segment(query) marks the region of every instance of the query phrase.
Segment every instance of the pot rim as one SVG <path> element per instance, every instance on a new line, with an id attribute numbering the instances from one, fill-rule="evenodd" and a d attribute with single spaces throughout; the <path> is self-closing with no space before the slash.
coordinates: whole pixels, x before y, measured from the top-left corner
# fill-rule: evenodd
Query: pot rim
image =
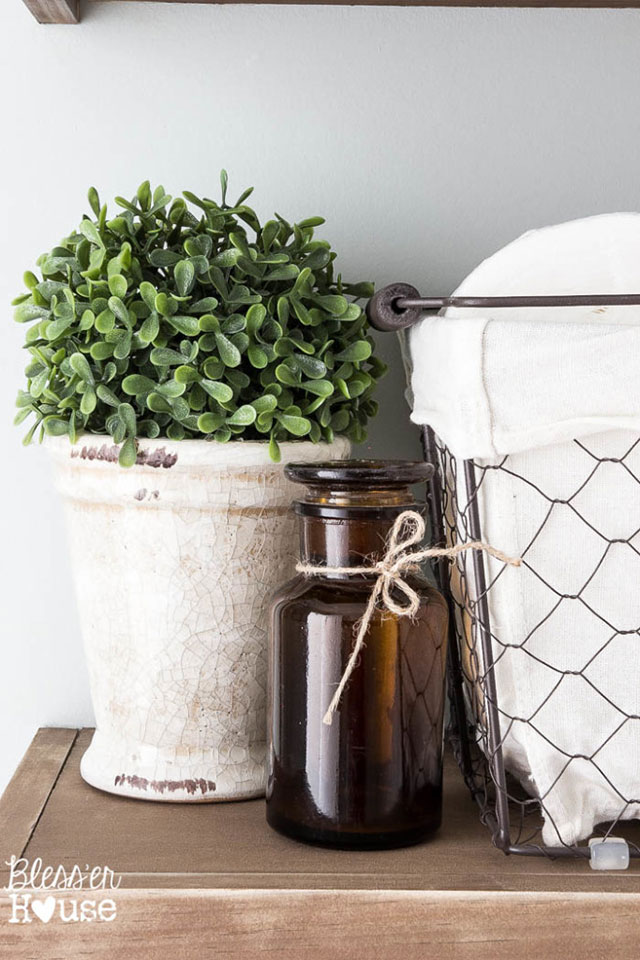
<path id="1" fill-rule="evenodd" d="M 350 442 L 346 436 L 336 436 L 332 443 L 323 442 L 315 443 L 305 439 L 279 442 L 281 461 L 277 464 L 270 459 L 268 450 L 269 440 L 231 440 L 224 444 L 202 438 L 176 440 L 160 437 L 155 439 L 141 438 L 137 440 L 138 450 L 145 454 L 145 459 L 126 471 L 145 466 L 157 466 L 170 467 L 178 463 L 186 465 L 197 463 L 222 464 L 255 464 L 281 467 L 284 463 L 307 457 L 312 460 L 327 460 L 327 451 L 335 451 L 336 459 L 341 459 L 350 448 Z M 107 463 L 117 466 L 117 456 L 121 445 L 115 443 L 109 435 L 86 433 L 79 436 L 73 445 L 66 436 L 55 437 L 49 436 L 45 437 L 43 444 L 55 461 L 95 466 Z"/>

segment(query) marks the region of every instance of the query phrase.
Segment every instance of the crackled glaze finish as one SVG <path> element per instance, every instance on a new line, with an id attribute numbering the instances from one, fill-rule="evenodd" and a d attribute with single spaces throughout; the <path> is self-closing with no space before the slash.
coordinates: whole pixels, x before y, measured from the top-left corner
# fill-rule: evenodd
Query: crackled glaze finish
<path id="1" fill-rule="evenodd" d="M 281 464 L 270 463 L 266 443 L 238 442 L 223 445 L 201 441 L 140 441 L 137 465 L 125 470 L 117 465 L 118 448 L 106 437 L 86 436 L 72 447 L 66 438 L 49 439 L 58 488 L 65 499 L 70 545 L 97 728 L 80 770 L 86 782 L 117 794 L 153 800 L 190 801 L 238 799 L 262 795 L 265 787 L 265 713 L 267 603 L 272 590 L 292 575 L 298 547 L 291 505 L 297 488 L 285 479 Z M 349 442 L 339 437 L 333 444 L 282 443 L 283 461 L 346 458 Z"/>

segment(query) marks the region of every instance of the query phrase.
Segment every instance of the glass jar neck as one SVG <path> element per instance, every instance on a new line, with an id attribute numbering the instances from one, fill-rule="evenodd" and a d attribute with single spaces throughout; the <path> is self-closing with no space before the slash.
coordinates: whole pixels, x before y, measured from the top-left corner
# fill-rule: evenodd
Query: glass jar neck
<path id="1" fill-rule="evenodd" d="M 300 552 L 303 563 L 330 568 L 374 565 L 384 555 L 390 530 L 398 515 L 404 510 L 414 508 L 415 500 L 408 485 L 391 485 L 385 488 L 366 484 L 346 486 L 319 484 L 308 485 L 304 500 L 297 502 L 296 509 L 300 517 Z M 347 573 L 337 574 L 326 573 L 331 577 L 349 577 Z"/>
<path id="2" fill-rule="evenodd" d="M 302 561 L 317 566 L 328 567 L 351 567 L 372 565 L 384 556 L 386 541 L 394 518 L 387 516 L 383 518 L 372 517 L 359 519 L 346 518 L 342 519 L 306 516 L 300 516 L 300 551 Z M 327 576 L 345 577 L 349 574 L 335 574 L 327 573 Z"/>

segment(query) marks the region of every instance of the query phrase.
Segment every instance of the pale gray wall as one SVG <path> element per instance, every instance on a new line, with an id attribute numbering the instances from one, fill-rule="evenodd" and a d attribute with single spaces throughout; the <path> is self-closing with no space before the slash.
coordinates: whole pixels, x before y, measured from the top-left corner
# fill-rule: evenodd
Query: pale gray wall
<path id="1" fill-rule="evenodd" d="M 219 167 L 229 168 L 233 191 L 253 183 L 260 213 L 276 210 L 293 217 L 322 213 L 346 274 L 386 282 L 403 279 L 430 293 L 449 291 L 479 260 L 527 228 L 587 214 L 640 207 L 640 11 L 228 6 L 102 3 L 87 4 L 81 26 L 39 27 L 19 0 L 4 0 L 0 17 L 0 302 L 5 305 L 5 347 L 1 353 L 2 547 L 0 679 L 0 787 L 38 724 L 90 723 L 91 714 L 60 516 L 42 450 L 21 450 L 20 431 L 10 427 L 14 394 L 21 380 L 23 330 L 12 323 L 8 300 L 18 290 L 23 270 L 79 220 L 87 186 L 95 182 L 105 197 L 131 192 L 147 176 L 171 190 L 215 191 Z M 398 349 L 389 339 L 382 348 L 393 368 L 380 392 L 383 408 L 366 449 L 377 455 L 414 456 L 416 435 L 407 432 Z"/>

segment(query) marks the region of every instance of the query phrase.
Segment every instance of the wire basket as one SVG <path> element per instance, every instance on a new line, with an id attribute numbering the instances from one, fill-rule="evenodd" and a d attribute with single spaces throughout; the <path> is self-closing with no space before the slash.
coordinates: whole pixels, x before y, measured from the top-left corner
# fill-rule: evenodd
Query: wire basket
<path id="1" fill-rule="evenodd" d="M 592 846 L 598 839 L 625 838 L 625 856 L 640 857 L 640 822 L 628 819 L 630 805 L 640 803 L 640 782 L 636 796 L 629 796 L 607 777 L 608 786 L 619 799 L 619 812 L 609 821 L 595 827 L 590 844 L 565 842 L 548 806 L 567 767 L 578 762 L 606 777 L 598 758 L 640 716 L 593 683 L 588 673 L 598 657 L 610 656 L 620 638 L 640 642 L 640 627 L 622 630 L 587 598 L 588 587 L 612 551 L 624 546 L 639 556 L 637 528 L 627 530 L 625 536 L 609 537 L 583 505 L 592 500 L 600 470 L 617 471 L 630 496 L 640 502 L 640 436 L 624 450 L 607 450 L 586 440 L 573 440 L 572 451 L 579 466 L 579 482 L 560 496 L 541 479 L 521 474 L 508 455 L 496 464 L 456 459 L 428 425 L 422 429 L 425 458 L 437 467 L 429 491 L 432 541 L 441 545 L 484 539 L 479 503 L 493 485 L 508 480 L 511 489 L 526 488 L 528 496 L 538 499 L 541 522 L 529 531 L 525 548 L 521 551 L 522 565 L 535 580 L 540 593 L 548 597 L 548 614 L 517 637 L 504 638 L 490 615 L 492 592 L 498 590 L 504 567 L 493 565 L 478 551 L 459 556 L 453 566 L 444 560 L 435 567 L 438 582 L 450 605 L 449 669 L 450 719 L 448 734 L 458 763 L 494 844 L 508 854 L 593 858 Z M 554 698 L 563 698 L 568 682 L 589 683 L 593 696 L 604 699 L 620 721 L 602 732 L 602 739 L 588 755 L 547 738 L 547 749 L 555 755 L 559 773 L 543 792 L 527 789 L 507 769 L 505 743 L 524 726 L 544 737 L 536 723 L 543 710 L 554 709 Z M 602 296 L 584 297 L 425 299 L 409 286 L 396 284 L 377 293 L 368 310 L 372 324 L 380 330 L 397 330 L 414 324 L 427 310 L 448 306 L 575 306 L 579 304 L 640 304 L 640 296 Z M 569 511 L 577 523 L 586 525 L 598 546 L 580 574 L 581 582 L 569 591 L 550 581 L 536 565 L 535 543 L 545 534 L 558 510 Z M 536 635 L 553 613 L 568 601 L 579 606 L 582 616 L 596 620 L 604 641 L 580 664 L 563 665 L 542 661 L 536 647 Z M 549 689 L 533 709 L 518 709 L 500 702 L 499 663 L 515 649 L 539 669 L 541 664 L 550 672 Z M 557 839 L 552 843 L 541 841 L 544 821 Z"/>

